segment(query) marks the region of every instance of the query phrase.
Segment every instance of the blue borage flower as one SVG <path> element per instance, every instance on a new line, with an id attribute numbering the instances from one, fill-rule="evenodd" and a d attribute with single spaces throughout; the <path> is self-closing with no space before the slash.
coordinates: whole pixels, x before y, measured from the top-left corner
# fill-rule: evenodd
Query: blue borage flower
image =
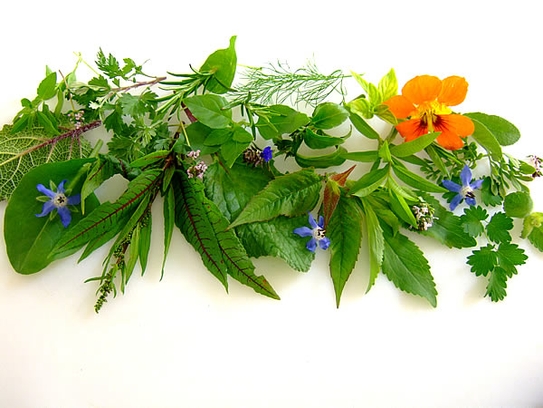
<path id="1" fill-rule="evenodd" d="M 271 146 L 266 146 L 260 154 L 260 156 L 266 163 L 270 161 L 272 159 L 273 155 L 272 149 Z"/>
<path id="2" fill-rule="evenodd" d="M 443 180 L 442 183 L 444 187 L 453 192 L 458 193 L 452 200 L 450 204 L 450 208 L 452 212 L 465 198 L 466 203 L 471 206 L 475 205 L 476 203 L 475 197 L 473 191 L 480 188 L 483 182 L 482 179 L 471 182 L 472 178 L 472 173 L 469 166 L 465 165 L 460 174 L 460 179 L 463 185 L 459 185 L 451 180 Z"/>
<path id="3" fill-rule="evenodd" d="M 323 216 L 319 216 L 318 224 L 315 220 L 312 214 L 308 212 L 308 219 L 311 229 L 305 226 L 294 229 L 293 232 L 301 237 L 306 237 L 311 236 L 311 239 L 307 242 L 306 247 L 310 252 L 315 252 L 317 245 L 322 249 L 325 250 L 330 246 L 330 240 L 325 236 L 324 221 Z"/>
<path id="4" fill-rule="evenodd" d="M 41 214 L 36 214 L 36 217 L 43 217 L 49 214 L 56 209 L 62 223 L 65 228 L 71 223 L 71 214 L 68 205 L 76 205 L 80 204 L 81 200 L 80 194 L 74 195 L 67 198 L 64 186 L 67 180 L 63 180 L 56 189 L 56 192 L 53 191 L 47 188 L 42 184 L 37 184 L 37 190 L 45 195 L 48 199 L 43 205 Z"/>

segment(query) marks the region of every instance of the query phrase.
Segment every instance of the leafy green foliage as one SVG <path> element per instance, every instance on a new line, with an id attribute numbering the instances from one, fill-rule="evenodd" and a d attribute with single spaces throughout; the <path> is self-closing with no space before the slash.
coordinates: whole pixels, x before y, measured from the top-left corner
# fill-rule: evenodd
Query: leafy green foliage
<path id="1" fill-rule="evenodd" d="M 489 215 L 486 210 L 479 206 L 472 206 L 474 207 L 469 207 L 464 210 L 464 214 L 460 217 L 463 227 L 464 231 L 473 237 L 481 236 L 485 229 L 485 225 L 481 222 L 487 220 Z"/>
<path id="2" fill-rule="evenodd" d="M 41 129 L 26 130 L 13 134 L 9 125 L 5 125 L 0 132 L 0 199 L 8 199 L 24 175 L 32 169 L 42 164 L 58 162 L 86 157 L 90 154 L 91 148 L 89 143 L 81 137 L 84 131 L 70 131 L 58 136 L 50 136 Z"/>
<path id="3" fill-rule="evenodd" d="M 83 178 L 80 172 L 81 167 L 90 161 L 90 159 L 80 159 L 63 162 L 44 164 L 29 171 L 21 180 L 10 199 L 5 213 L 4 232 L 7 253 L 14 270 L 22 274 L 30 274 L 38 272 L 55 260 L 61 258 L 53 250 L 56 244 L 64 238 L 66 234 L 75 229 L 80 221 L 84 219 L 84 214 L 80 211 L 73 210 L 71 224 L 65 229 L 57 216 L 39 218 L 35 215 L 41 213 L 42 203 L 36 199 L 40 194 L 36 188 L 38 184 L 48 185 L 51 180 L 57 184 L 64 180 L 69 180 L 67 187 L 71 190 L 70 194 L 75 194 L 81 189 Z M 86 201 L 86 207 L 89 211 L 98 206 L 99 202 L 94 195 L 89 195 Z M 66 256 L 74 252 L 70 251 L 61 256 Z"/>
<path id="4" fill-rule="evenodd" d="M 216 51 L 209 56 L 199 70 L 205 72 L 209 72 L 212 74 L 204 86 L 209 92 L 213 92 L 217 94 L 222 94 L 230 90 L 235 75 L 237 64 L 237 57 L 235 47 L 236 36 L 232 36 L 230 39 L 229 47 L 225 49 L 221 49 Z"/>
<path id="5" fill-rule="evenodd" d="M 327 231 L 327 235 L 331 242 L 330 247 L 330 271 L 336 295 L 336 305 L 339 307 L 341 297 L 344 287 L 354 268 L 357 260 L 362 240 L 362 227 L 361 223 L 362 217 L 361 210 L 354 197 L 349 197 L 341 196 L 329 223 L 326 227 Z"/>
<path id="6" fill-rule="evenodd" d="M 437 292 L 428 262 L 419 248 L 404 235 L 398 233 L 393 234 L 389 227 L 382 225 L 383 229 L 384 245 L 382 268 L 382 272 L 393 282 L 396 287 L 405 292 L 420 296 L 427 300 L 433 307 L 437 307 Z"/>

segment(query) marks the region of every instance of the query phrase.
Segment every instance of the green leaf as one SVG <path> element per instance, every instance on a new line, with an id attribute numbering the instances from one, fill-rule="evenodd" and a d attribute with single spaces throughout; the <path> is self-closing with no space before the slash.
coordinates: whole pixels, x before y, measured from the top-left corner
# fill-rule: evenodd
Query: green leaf
<path id="1" fill-rule="evenodd" d="M 349 117 L 349 113 L 343 106 L 330 102 L 325 102 L 318 105 L 317 106 L 314 111 L 311 120 L 311 125 L 318 129 L 331 129 L 340 125 Z"/>
<path id="2" fill-rule="evenodd" d="M 520 137 L 520 131 L 510 122 L 496 115 L 490 115 L 478 112 L 464 114 L 464 115 L 476 120 L 485 126 L 498 142 L 502 146 L 512 145 L 518 141 Z"/>
<path id="3" fill-rule="evenodd" d="M 64 228 L 54 209 L 51 217 L 35 217 L 41 212 L 43 203 L 35 199 L 40 195 L 36 188 L 39 183 L 48 186 L 51 180 L 57 184 L 64 180 L 68 180 L 67 188 L 71 189 L 70 196 L 81 190 L 83 179 L 79 177 L 81 167 L 92 160 L 88 159 L 80 159 L 64 162 L 44 164 L 29 171 L 21 180 L 18 186 L 13 192 L 5 211 L 4 220 L 4 236 L 8 258 L 15 271 L 24 274 L 31 274 L 39 271 L 61 256 L 55 256 L 52 251 L 55 245 L 83 219 L 83 214 L 78 211 L 72 211 L 72 220 L 68 228 Z M 86 206 L 91 209 L 99 205 L 98 199 L 92 194 L 86 201 Z"/>
<path id="4" fill-rule="evenodd" d="M 378 158 L 378 152 L 376 151 L 360 151 L 358 152 L 346 152 L 342 154 L 342 157 L 347 160 L 357 161 L 360 162 L 367 162 L 371 163 L 375 162 Z"/>
<path id="5" fill-rule="evenodd" d="M 232 223 L 230 228 L 247 223 L 261 221 L 267 221 L 280 215 L 293 216 L 304 214 L 314 208 L 318 201 L 322 185 L 320 176 L 311 170 L 303 170 L 280 176 L 270 182 L 262 191 L 255 195 Z"/>
<path id="6" fill-rule="evenodd" d="M 494 160 L 502 160 L 502 150 L 500 144 L 493 133 L 482 123 L 475 118 L 469 115 L 465 115 L 471 118 L 475 126 L 475 129 L 472 136 L 476 141 L 479 144 L 489 153 Z"/>
<path id="7" fill-rule="evenodd" d="M 151 247 L 152 221 L 152 217 L 149 211 L 142 221 L 138 224 L 138 228 L 139 242 L 138 244 L 139 250 L 137 255 L 140 262 L 142 276 L 145 272 L 147 267 L 149 255 Z"/>
<path id="8" fill-rule="evenodd" d="M 497 252 L 499 264 L 505 271 L 508 277 L 512 277 L 513 275 L 517 274 L 516 266 L 525 264 L 528 258 L 523 249 L 519 248 L 517 244 L 503 243 L 498 246 Z"/>
<path id="9" fill-rule="evenodd" d="M 492 301 L 496 302 L 502 300 L 506 297 L 507 277 L 506 273 L 503 268 L 496 267 L 490 275 L 486 289 L 485 296 L 489 296 Z"/>
<path id="10" fill-rule="evenodd" d="M 471 266 L 471 272 L 475 273 L 476 276 L 487 276 L 494 268 L 497 263 L 497 256 L 493 245 L 489 244 L 488 245 L 472 252 L 472 255 L 468 256 L 467 260 L 467 264 Z"/>
<path id="11" fill-rule="evenodd" d="M 164 225 L 164 249 L 162 265 L 161 270 L 161 279 L 164 274 L 164 270 L 168 253 L 170 248 L 171 242 L 172 237 L 175 224 L 175 199 L 174 190 L 171 185 L 166 191 L 164 195 L 163 205 Z"/>
<path id="12" fill-rule="evenodd" d="M 393 234 L 391 230 L 387 227 L 383 227 L 384 245 L 382 268 L 383 273 L 393 282 L 396 287 L 405 292 L 420 296 L 426 299 L 433 307 L 437 307 L 437 292 L 435 285 L 428 263 L 421 250 L 411 241 L 405 236 L 399 233 Z"/>
<path id="13" fill-rule="evenodd" d="M 531 213 L 533 206 L 533 202 L 529 193 L 523 191 L 519 191 L 510 193 L 505 197 L 503 205 L 504 210 L 506 215 L 510 217 L 523 218 L 527 216 Z"/>
<path id="14" fill-rule="evenodd" d="M 383 232 L 376 214 L 374 211 L 370 202 L 363 198 L 361 199 L 364 215 L 365 213 L 365 220 L 366 234 L 368 238 L 370 273 L 369 281 L 366 292 L 368 292 L 374 284 L 382 265 L 384 250 L 384 239 Z"/>
<path id="15" fill-rule="evenodd" d="M 340 144 L 344 143 L 345 139 L 341 137 L 337 137 L 326 135 L 327 134 L 315 133 L 312 129 L 306 128 L 303 132 L 303 138 L 306 145 L 312 149 L 323 149 L 328 147 L 340 145 Z"/>
<path id="16" fill-rule="evenodd" d="M 206 94 L 204 95 L 198 95 L 187 98 L 183 100 L 184 103 L 194 116 L 203 124 L 213 129 L 219 129 L 228 127 L 232 122 L 232 113 L 230 109 L 223 109 L 227 104 L 227 100 L 218 95 Z"/>
<path id="17" fill-rule="evenodd" d="M 385 101 L 396 95 L 398 92 L 398 84 L 394 69 L 391 69 L 386 75 L 382 77 L 378 84 L 378 89 L 382 99 L 382 101 Z"/>
<path id="18" fill-rule="evenodd" d="M 444 193 L 448 192 L 448 190 L 410 171 L 406 168 L 400 165 L 396 165 L 392 167 L 392 168 L 396 176 L 402 181 L 408 185 L 414 188 L 424 191 L 429 192 L 440 193 Z"/>
<path id="19" fill-rule="evenodd" d="M 306 272 L 310 269 L 312 261 L 314 260 L 315 254 L 307 250 L 305 241 L 293 233 L 294 229 L 307 224 L 307 215 L 295 217 L 288 217 L 280 216 L 265 222 L 258 222 L 237 226 L 235 230 L 247 252 L 249 256 L 253 257 L 272 256 L 281 258 L 292 268 L 297 271 Z"/>
<path id="20" fill-rule="evenodd" d="M 345 105 L 348 110 L 349 110 L 350 114 L 349 118 L 354 127 L 363 135 L 371 139 L 376 140 L 380 138 L 380 134 L 376 131 L 366 122 L 365 117 L 356 106 L 353 101 Z"/>
<path id="21" fill-rule="evenodd" d="M 356 263 L 360 249 L 362 238 L 362 214 L 358 205 L 354 198 L 350 198 L 341 196 L 328 225 L 326 224 L 327 236 L 330 240 L 330 271 L 335 291 L 337 308 L 339 307 L 341 295 L 345 285 Z"/>
<path id="22" fill-rule="evenodd" d="M 205 201 L 204 188 L 202 183 L 188 178 L 183 171 L 177 171 L 173 178 L 171 184 L 174 189 L 175 203 L 175 223 L 186 239 L 200 255 L 205 266 L 223 285 L 226 289 L 228 287 L 227 276 L 227 267 L 213 226 L 208 217 Z"/>
<path id="23" fill-rule="evenodd" d="M 301 167 L 308 168 L 306 167 L 324 168 L 328 168 L 334 166 L 339 166 L 345 162 L 344 155 L 346 151 L 343 147 L 339 146 L 334 152 L 328 154 L 316 156 L 307 156 L 299 154 L 296 154 L 295 159 L 297 164 Z"/>
<path id="24" fill-rule="evenodd" d="M 509 232 L 513 227 L 513 220 L 504 213 L 499 212 L 494 214 L 487 225 L 487 232 L 488 238 L 492 241 L 496 243 L 501 243 L 510 242 L 512 238 Z"/>
<path id="25" fill-rule="evenodd" d="M 76 250 L 87 244 L 88 248 L 84 252 L 81 259 L 85 258 L 91 252 L 107 242 L 111 238 L 118 234 L 130 218 L 134 211 L 144 199 L 150 195 L 157 186 L 160 174 L 160 170 L 148 170 L 133 180 L 129 183 L 125 192 L 121 195 L 117 201 L 113 203 L 107 202 L 96 208 L 91 212 L 79 223 L 67 232 L 54 248 L 54 254 L 57 255 Z"/>
<path id="26" fill-rule="evenodd" d="M 534 227 L 531 231 L 527 236 L 529 240 L 534 246 L 534 247 L 543 252 L 543 228 L 541 225 L 538 227 Z"/>
<path id="27" fill-rule="evenodd" d="M 352 185 L 350 190 L 352 194 L 361 197 L 368 195 L 382 185 L 384 181 L 388 178 L 390 167 L 391 166 L 387 164 L 386 166 L 380 169 L 373 170 L 363 176 L 357 181 Z"/>
<path id="28" fill-rule="evenodd" d="M 56 85 L 57 77 L 56 72 L 52 72 L 45 77 L 40 83 L 37 89 L 37 94 L 38 98 L 44 101 L 48 100 L 52 98 L 56 95 Z"/>
<path id="29" fill-rule="evenodd" d="M 439 136 L 440 132 L 433 132 L 421 136 L 411 141 L 402 143 L 401 144 L 390 147 L 390 151 L 393 156 L 400 158 L 406 157 L 417 153 L 423 150 L 428 146 Z"/>
<path id="30" fill-rule="evenodd" d="M 464 214 L 460 217 L 464 231 L 474 238 L 484 233 L 485 227 L 482 222 L 486 220 L 489 216 L 486 210 L 479 206 L 472 206 L 464 209 Z"/>
<path id="31" fill-rule="evenodd" d="M 8 199 L 23 176 L 33 168 L 43 164 L 82 158 L 88 156 L 92 150 L 90 144 L 81 136 L 82 132 L 76 134 L 69 132 L 59 136 L 52 136 L 39 129 L 22 130 L 15 134 L 11 132 L 11 126 L 5 125 L 0 132 L 0 199 Z"/>
<path id="32" fill-rule="evenodd" d="M 237 61 L 237 57 L 235 47 L 236 36 L 232 36 L 230 39 L 229 47 L 225 49 L 221 49 L 214 52 L 209 56 L 201 67 L 199 72 L 209 72 L 214 73 L 212 77 L 206 84 L 206 89 L 210 92 L 221 94 L 228 92 L 230 89 L 235 76 Z"/>
<path id="33" fill-rule="evenodd" d="M 486 177 L 483 181 L 480 191 L 481 191 L 481 199 L 483 203 L 487 206 L 493 207 L 502 204 L 503 199 L 499 194 L 495 195 L 492 191 L 492 181 L 490 177 Z"/>
<path id="34" fill-rule="evenodd" d="M 465 232 L 463 228 L 461 218 L 455 215 L 450 211 L 441 205 L 438 200 L 437 200 L 429 194 L 421 193 L 421 195 L 425 201 L 431 205 L 434 210 L 434 218 L 432 227 L 425 231 L 418 231 L 423 235 L 432 237 L 448 247 L 461 248 L 473 247 L 477 244 L 476 240 Z"/>
<path id="35" fill-rule="evenodd" d="M 212 201 L 206 198 L 203 203 L 207 212 L 208 218 L 215 232 L 217 241 L 227 268 L 228 274 L 241 283 L 252 288 L 256 292 L 274 299 L 279 299 L 279 297 L 273 288 L 263 276 L 257 276 L 254 272 L 255 268 L 248 256 L 246 251 L 233 230 L 227 229 L 229 224 L 228 220 L 222 215 L 217 207 Z"/>
<path id="36" fill-rule="evenodd" d="M 272 105 L 268 107 L 266 115 L 260 114 L 256 126 L 264 139 L 272 139 L 280 136 L 284 134 L 289 134 L 303 126 L 308 124 L 310 120 L 306 114 L 299 112 L 288 106 L 278 104 L 280 105 Z"/>

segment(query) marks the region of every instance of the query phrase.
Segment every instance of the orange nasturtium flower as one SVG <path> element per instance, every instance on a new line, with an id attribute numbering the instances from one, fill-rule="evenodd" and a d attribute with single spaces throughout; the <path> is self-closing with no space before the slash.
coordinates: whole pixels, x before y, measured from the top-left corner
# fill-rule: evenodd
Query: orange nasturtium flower
<path id="1" fill-rule="evenodd" d="M 423 75 L 414 78 L 407 82 L 402 89 L 402 95 L 396 95 L 384 102 L 396 118 L 406 120 L 399 123 L 396 128 L 405 141 L 410 141 L 430 132 L 442 132 L 437 138 L 437 143 L 448 150 L 455 150 L 463 147 L 462 139 L 474 133 L 474 123 L 467 117 L 453 113 L 449 107 L 458 105 L 466 98 L 468 83 L 463 77 L 451 76 L 441 80 L 435 76 Z"/>

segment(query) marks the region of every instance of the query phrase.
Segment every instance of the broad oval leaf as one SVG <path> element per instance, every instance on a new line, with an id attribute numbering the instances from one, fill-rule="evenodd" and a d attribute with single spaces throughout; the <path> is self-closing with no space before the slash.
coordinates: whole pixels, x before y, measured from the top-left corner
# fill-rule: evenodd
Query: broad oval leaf
<path id="1" fill-rule="evenodd" d="M 520 138 L 520 131 L 511 123 L 502 117 L 478 112 L 477 112 L 463 114 L 466 116 L 476 120 L 481 123 L 490 131 L 501 146 L 507 146 L 516 143 Z"/>
<path id="2" fill-rule="evenodd" d="M 223 109 L 227 103 L 226 99 L 218 95 L 207 94 L 203 95 L 197 95 L 184 99 L 183 102 L 194 116 L 203 124 L 213 129 L 217 129 L 226 128 L 232 121 L 232 113 L 230 109 Z"/>
<path id="3" fill-rule="evenodd" d="M 214 52 L 209 56 L 199 70 L 205 72 L 210 72 L 213 74 L 209 81 L 206 84 L 206 89 L 211 92 L 218 94 L 223 94 L 230 90 L 235 75 L 237 63 L 237 57 L 235 47 L 236 36 L 232 36 L 230 39 L 229 47 L 225 49 L 221 49 Z"/>
<path id="4" fill-rule="evenodd" d="M 261 191 L 253 197 L 230 226 L 230 228 L 247 223 L 262 221 L 266 221 L 281 215 L 290 216 L 297 216 L 312 210 L 318 202 L 322 185 L 321 177 L 312 170 L 302 170 L 297 172 L 291 173 L 278 177 L 273 180 Z"/>
<path id="5" fill-rule="evenodd" d="M 481 122 L 475 118 L 471 118 L 475 126 L 475 129 L 472 136 L 477 142 L 479 144 L 496 160 L 502 160 L 502 150 L 500 144 L 493 133 Z"/>
<path id="6" fill-rule="evenodd" d="M 349 112 L 342 106 L 335 103 L 329 102 L 325 102 L 320 104 L 316 107 L 314 111 L 311 119 L 311 123 L 315 128 L 320 129 L 331 129 L 340 125 L 349 117 Z"/>
<path id="7" fill-rule="evenodd" d="M 58 242 L 83 219 L 83 214 L 79 211 L 72 211 L 72 221 L 68 227 L 64 228 L 55 210 L 53 210 L 53 219 L 47 216 L 39 218 L 35 215 L 41 213 L 43 203 L 37 201 L 36 197 L 41 195 L 36 188 L 37 184 L 43 184 L 47 186 L 51 180 L 58 185 L 63 180 L 69 180 L 67 185 L 72 191 L 68 194 L 74 194 L 80 190 L 83 183 L 83 178 L 76 180 L 82 166 L 93 159 L 80 159 L 63 162 L 45 164 L 29 171 L 21 180 L 10 199 L 5 211 L 4 228 L 4 235 L 8 257 L 14 269 L 21 274 L 30 274 L 38 272 L 60 257 L 53 254 L 53 249 Z M 100 204 L 94 195 L 89 195 L 86 201 L 86 208 L 91 210 Z M 62 256 L 70 255 L 67 253 Z"/>

